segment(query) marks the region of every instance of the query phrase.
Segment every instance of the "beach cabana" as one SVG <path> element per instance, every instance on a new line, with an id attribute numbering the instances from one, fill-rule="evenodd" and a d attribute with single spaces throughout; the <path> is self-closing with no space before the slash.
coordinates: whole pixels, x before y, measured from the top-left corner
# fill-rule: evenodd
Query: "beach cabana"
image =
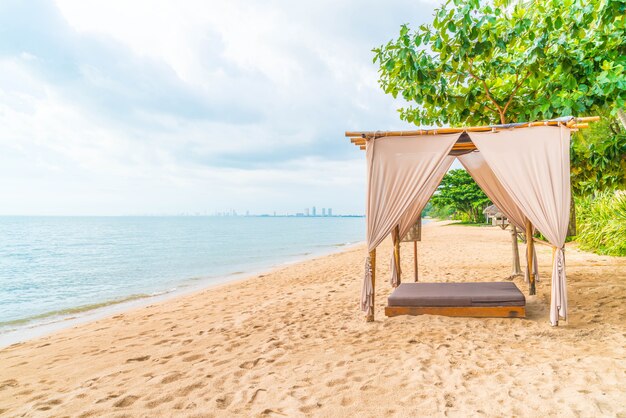
<path id="1" fill-rule="evenodd" d="M 396 288 L 390 297 L 386 315 L 434 313 L 439 315 L 520 317 L 525 315 L 525 301 L 519 289 L 511 282 L 487 283 L 401 283 L 399 243 L 420 217 L 423 209 L 454 160 L 458 159 L 477 183 L 511 223 L 525 232 L 527 239 L 527 279 L 529 295 L 535 294 L 536 270 L 535 242 L 547 245 L 553 248 L 550 318 L 551 325 L 558 325 L 559 318 L 567 319 L 567 301 L 564 248 L 570 213 L 570 134 L 572 130 L 587 127 L 589 122 L 599 119 L 567 117 L 546 121 L 465 128 L 448 128 L 382 132 L 345 132 L 353 143 L 366 151 L 367 168 L 366 233 L 369 254 L 366 260 L 360 308 L 367 313 L 367 321 L 374 321 L 376 247 L 391 234 L 394 246 L 391 256 L 391 285 Z M 535 230 L 541 232 L 548 242 L 533 238 Z"/>

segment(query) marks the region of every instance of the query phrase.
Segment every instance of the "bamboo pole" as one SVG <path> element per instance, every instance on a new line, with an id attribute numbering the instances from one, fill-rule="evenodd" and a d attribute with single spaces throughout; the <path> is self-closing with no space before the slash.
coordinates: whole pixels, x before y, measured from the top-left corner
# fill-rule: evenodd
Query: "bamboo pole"
<path id="1" fill-rule="evenodd" d="M 370 260 L 371 275 L 372 285 L 372 305 L 369 312 L 367 314 L 366 318 L 366 322 L 373 322 L 375 318 L 374 314 L 375 308 L 375 283 L 376 261 L 376 248 L 369 252 Z"/>
<path id="2" fill-rule="evenodd" d="M 463 143 L 455 143 L 450 151 L 472 151 L 477 149 L 473 142 L 465 142 Z M 366 150 L 366 144 L 367 140 L 362 138 L 356 138 L 358 139 L 351 138 L 351 142 L 355 144 L 353 145 L 359 146 L 360 150 Z M 589 124 L 586 123 L 582 124 L 576 124 L 571 127 L 577 129 L 584 129 L 589 127 Z"/>
<path id="3" fill-rule="evenodd" d="M 422 129 L 410 131 L 346 131 L 344 136 L 348 137 L 369 139 L 372 138 L 392 136 L 407 136 L 430 135 L 452 133 L 495 131 L 514 128 L 516 129 L 525 128 L 536 126 L 556 126 L 564 124 L 562 121 L 550 120 L 548 121 L 539 121 L 524 123 L 515 126 L 503 127 L 498 125 L 488 126 L 478 126 L 459 128 L 450 128 Z M 588 122 L 594 122 L 600 120 L 599 116 L 574 118 L 564 125 L 576 129 L 583 129 L 588 127 Z"/>
<path id="4" fill-rule="evenodd" d="M 394 255 L 397 268 L 398 278 L 398 283 L 401 283 L 401 278 L 400 255 L 400 238 L 399 225 L 395 225 L 397 226 L 394 229 L 394 237 L 395 235 L 394 244 Z"/>
<path id="5" fill-rule="evenodd" d="M 454 144 L 451 150 L 454 151 L 472 151 L 476 149 L 475 145 L 472 143 L 468 145 L 462 144 Z M 366 150 L 366 146 L 364 142 L 363 144 L 354 144 L 358 146 L 360 150 Z"/>
<path id="6" fill-rule="evenodd" d="M 535 243 L 551 247 L 551 248 L 555 248 L 555 246 L 543 240 L 537 238 L 533 238 L 533 240 Z"/>
<path id="7" fill-rule="evenodd" d="M 434 135 L 436 132 L 429 132 L 423 131 L 423 133 L 417 134 L 409 134 L 413 131 L 406 131 L 404 135 L 384 135 L 370 136 L 366 138 L 350 138 L 351 142 L 352 143 L 358 146 L 364 146 L 369 139 L 382 137 L 395 136 L 413 136 L 430 135 Z M 464 149 L 465 146 L 469 149 L 475 149 L 474 143 L 470 142 L 464 143 L 455 143 L 452 149 Z M 589 123 L 580 123 L 569 126 L 569 128 L 574 129 L 585 129 L 589 127 Z M 477 130 L 466 130 L 456 129 L 452 132 L 447 133 L 462 133 L 468 131 L 473 132 Z M 491 130 L 491 127 L 490 129 L 479 130 L 483 132 Z M 528 126 L 521 126 L 515 128 L 523 128 Z M 437 134 L 445 132 L 437 131 Z M 553 124 L 548 126 L 554 126 Z"/>
<path id="8" fill-rule="evenodd" d="M 533 273 L 534 246 L 533 231 L 533 227 L 530 221 L 527 218 L 526 223 L 526 232 L 525 230 L 526 238 L 527 262 L 527 270 L 529 278 L 529 295 L 535 295 L 536 293 L 535 277 Z"/>

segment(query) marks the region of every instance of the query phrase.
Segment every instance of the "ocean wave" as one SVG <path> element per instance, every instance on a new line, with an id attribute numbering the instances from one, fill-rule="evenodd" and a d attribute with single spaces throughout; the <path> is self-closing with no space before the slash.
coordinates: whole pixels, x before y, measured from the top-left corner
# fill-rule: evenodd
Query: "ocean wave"
<path id="1" fill-rule="evenodd" d="M 82 305 L 75 307 L 68 308 L 50 311 L 27 317 L 6 321 L 0 321 L 0 328 L 24 326 L 32 322 L 42 322 L 47 319 L 56 319 L 47 322 L 50 323 L 65 319 L 69 316 L 83 313 L 97 309 L 119 304 L 136 300 L 143 299 L 164 294 L 171 291 L 163 291 L 150 294 L 134 294 L 126 297 L 114 299 L 98 303 Z"/>

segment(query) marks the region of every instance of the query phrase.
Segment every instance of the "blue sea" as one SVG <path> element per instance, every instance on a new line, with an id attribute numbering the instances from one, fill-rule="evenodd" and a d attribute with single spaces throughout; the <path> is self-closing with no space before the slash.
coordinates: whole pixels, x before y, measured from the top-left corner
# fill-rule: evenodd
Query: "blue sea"
<path id="1" fill-rule="evenodd" d="M 333 217 L 0 217 L 0 341 L 3 334 L 15 335 L 19 330 L 62 321 L 85 312 L 125 302 L 217 284 L 286 263 L 339 250 L 343 246 L 363 241 L 365 234 L 364 218 Z"/>

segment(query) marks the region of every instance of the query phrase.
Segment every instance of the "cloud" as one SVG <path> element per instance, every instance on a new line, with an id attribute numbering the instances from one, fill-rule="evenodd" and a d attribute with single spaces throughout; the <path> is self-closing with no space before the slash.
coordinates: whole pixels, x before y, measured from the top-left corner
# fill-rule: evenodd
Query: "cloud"
<path id="1" fill-rule="evenodd" d="M 429 21 L 433 5 L 427 2 L 403 1 L 380 2 L 334 1 L 300 2 L 278 1 L 95 1 L 69 0 L 26 2 L 7 0 L 0 5 L 0 181 L 4 214 L 106 214 L 208 212 L 231 208 L 261 212 L 301 210 L 302 206 L 333 206 L 337 212 L 363 212 L 363 155 L 343 138 L 343 130 L 403 128 L 395 109 L 400 106 L 378 88 L 376 71 L 370 49 L 396 36 L 400 23 Z"/>

